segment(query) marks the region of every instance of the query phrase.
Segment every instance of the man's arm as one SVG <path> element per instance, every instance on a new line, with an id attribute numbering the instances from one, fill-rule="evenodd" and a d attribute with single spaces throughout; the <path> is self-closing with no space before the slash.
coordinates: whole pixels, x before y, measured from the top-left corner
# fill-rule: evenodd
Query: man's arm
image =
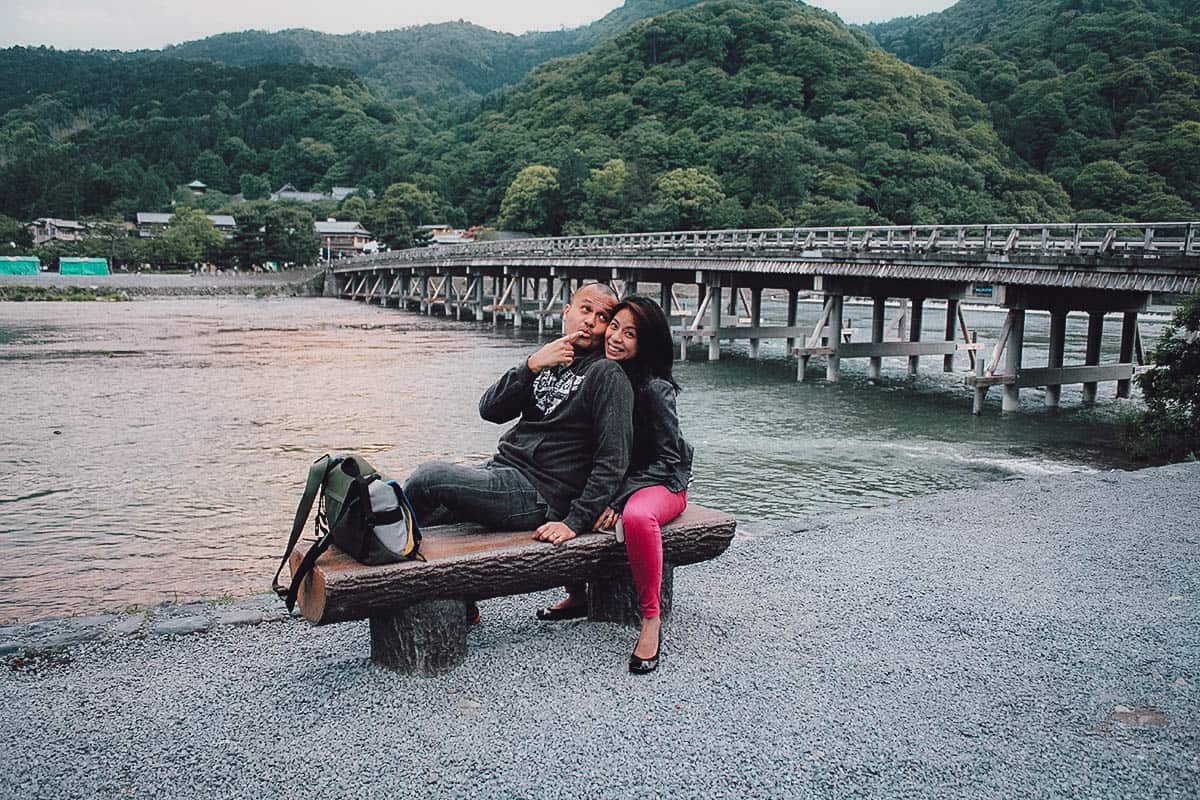
<path id="1" fill-rule="evenodd" d="M 503 424 L 521 415 L 529 398 L 529 392 L 534 376 L 544 369 L 563 364 L 570 364 L 574 358 L 573 344 L 581 335 L 577 333 L 573 333 L 550 342 L 531 355 L 520 364 L 507 372 L 483 394 L 479 404 L 480 416 L 487 421 Z"/>
<path id="2" fill-rule="evenodd" d="M 509 370 L 496 381 L 482 396 L 479 405 L 480 416 L 486 421 L 503 424 L 521 415 L 530 396 L 530 389 L 535 375 L 524 360 L 521 364 Z"/>
<path id="3" fill-rule="evenodd" d="M 591 530 L 592 525 L 619 487 L 628 467 L 633 436 L 632 421 L 633 391 L 622 369 L 614 362 L 603 362 L 596 377 L 601 377 L 592 400 L 592 423 L 596 432 L 597 446 L 594 455 L 592 470 L 580 496 L 573 502 L 563 523 L 577 534 Z"/>

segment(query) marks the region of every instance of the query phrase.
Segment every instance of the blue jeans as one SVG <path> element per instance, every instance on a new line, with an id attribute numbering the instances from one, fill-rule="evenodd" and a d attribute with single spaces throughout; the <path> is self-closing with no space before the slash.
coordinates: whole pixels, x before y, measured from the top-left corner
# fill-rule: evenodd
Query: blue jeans
<path id="1" fill-rule="evenodd" d="M 425 526 L 463 522 L 478 523 L 491 530 L 532 530 L 547 521 L 548 505 L 528 480 L 516 469 L 495 464 L 490 461 L 479 467 L 474 467 L 438 462 L 425 462 L 417 467 L 404 484 L 404 489 L 414 507 L 418 524 Z"/>

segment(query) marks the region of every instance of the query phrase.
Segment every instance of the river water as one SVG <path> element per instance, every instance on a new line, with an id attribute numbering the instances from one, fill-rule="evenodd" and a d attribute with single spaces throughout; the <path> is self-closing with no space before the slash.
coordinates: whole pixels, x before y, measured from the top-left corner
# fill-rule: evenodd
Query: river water
<path id="1" fill-rule="evenodd" d="M 0 369 L 5 401 L 0 432 L 0 623 L 170 601 L 265 591 L 286 539 L 309 461 L 324 452 L 356 452 L 396 478 L 427 458 L 474 462 L 488 457 L 502 428 L 478 419 L 478 396 L 499 374 L 537 346 L 536 337 L 332 299 L 259 299 L 236 297 L 148 300 L 124 303 L 0 303 Z M 1001 417 L 995 389 L 983 417 L 970 416 L 970 393 L 941 371 L 941 357 L 924 359 L 920 377 L 907 379 L 904 359 L 885 359 L 882 386 L 867 385 L 865 360 L 845 361 L 842 382 L 825 384 L 822 361 L 814 359 L 810 383 L 798 384 L 781 342 L 764 342 L 762 360 L 752 361 L 745 342 L 727 348 L 720 362 L 706 363 L 700 346 L 677 368 L 683 429 L 697 450 L 693 501 L 727 510 L 743 520 L 781 519 L 841 508 L 874 506 L 910 496 L 1016 476 L 1052 477 L 1066 471 L 1127 467 L 1115 443 L 1113 421 L 1132 402 L 1112 400 L 1112 384 L 1102 385 L 1102 402 L 1092 409 L 1081 408 L 1079 387 L 1064 387 L 1062 412 L 1046 413 L 1038 390 L 1025 390 L 1025 413 Z M 1044 365 L 1048 318 L 1029 315 L 1025 363 Z M 1004 315 L 971 309 L 967 324 L 994 342 Z M 1066 363 L 1081 363 L 1086 319 L 1070 318 Z M 781 324 L 782 306 L 769 293 L 765 324 Z M 926 310 L 927 336 L 940 338 L 939 313 Z M 814 325 L 820 306 L 804 305 L 800 322 Z M 1147 348 L 1157 339 L 1161 324 L 1142 325 Z M 1117 325 L 1109 325 L 1105 359 L 1117 348 Z M 869 320 L 870 307 L 850 308 L 847 317 Z"/>

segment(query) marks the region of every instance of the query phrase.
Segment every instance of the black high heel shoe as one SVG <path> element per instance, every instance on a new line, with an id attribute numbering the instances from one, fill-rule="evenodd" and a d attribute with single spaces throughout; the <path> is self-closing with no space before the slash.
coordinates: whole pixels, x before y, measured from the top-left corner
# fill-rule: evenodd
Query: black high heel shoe
<path id="1" fill-rule="evenodd" d="M 656 670 L 659 664 L 662 640 L 662 632 L 660 628 L 658 636 L 658 644 L 654 655 L 647 659 L 639 657 L 635 654 L 631 655 L 629 663 L 629 672 L 633 674 L 647 674 Z"/>

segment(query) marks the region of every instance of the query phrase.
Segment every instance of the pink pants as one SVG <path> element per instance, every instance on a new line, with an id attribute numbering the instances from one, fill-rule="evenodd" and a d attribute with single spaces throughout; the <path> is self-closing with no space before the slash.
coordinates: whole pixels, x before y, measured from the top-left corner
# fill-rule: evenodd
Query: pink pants
<path id="1" fill-rule="evenodd" d="M 660 616 L 660 600 L 663 564 L 661 527 L 681 514 L 687 505 L 687 492 L 672 493 L 666 487 L 659 485 L 644 488 L 634 493 L 626 503 L 621 516 L 625 534 L 625 543 L 634 581 L 638 592 L 643 618 L 656 618 Z"/>

